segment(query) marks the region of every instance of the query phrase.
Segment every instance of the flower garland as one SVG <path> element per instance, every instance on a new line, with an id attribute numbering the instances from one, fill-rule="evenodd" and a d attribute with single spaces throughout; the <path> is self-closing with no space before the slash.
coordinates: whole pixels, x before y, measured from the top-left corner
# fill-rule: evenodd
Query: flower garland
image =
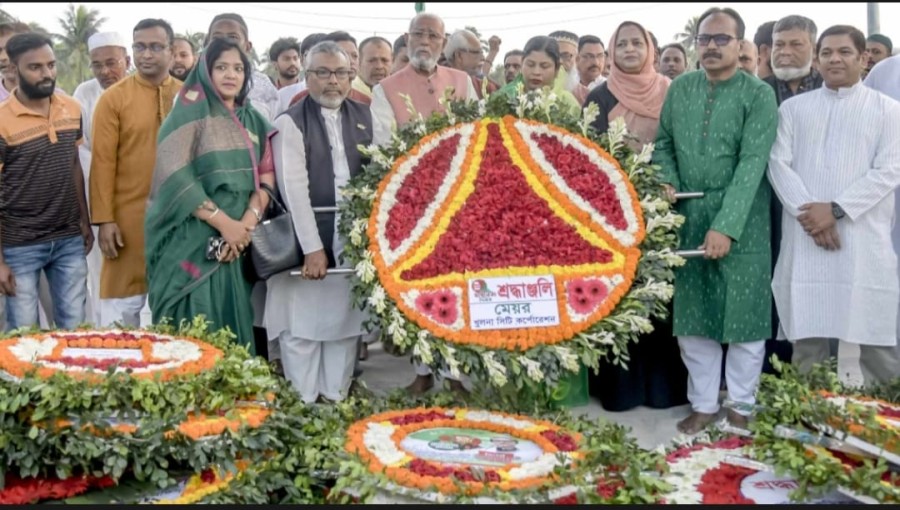
<path id="1" fill-rule="evenodd" d="M 216 468 L 210 468 L 189 477 L 180 493 L 176 496 L 163 498 L 151 496 L 144 501 L 162 505 L 184 505 L 197 503 L 213 494 L 227 489 L 233 481 L 237 480 L 250 464 L 246 461 L 239 460 L 235 463 L 236 471 L 234 472 Z"/>
<path id="2" fill-rule="evenodd" d="M 76 476 L 61 480 L 55 477 L 41 478 L 30 477 L 23 479 L 8 472 L 5 477 L 4 487 L 0 491 L 0 504 L 9 505 L 21 505 L 32 504 L 47 500 L 63 500 L 86 492 L 92 489 L 104 489 L 115 485 L 115 481 L 109 476 L 98 477 L 86 476 Z"/>
<path id="3" fill-rule="evenodd" d="M 158 377 L 164 381 L 183 376 L 197 374 L 212 368 L 223 355 L 220 349 L 193 338 L 179 338 L 147 332 L 136 334 L 117 330 L 103 331 L 86 330 L 59 334 L 55 332 L 17 337 L 0 341 L 0 371 L 5 372 L 10 379 L 21 379 L 31 372 L 35 372 L 40 379 L 48 379 L 59 371 L 71 377 L 89 382 L 95 382 L 105 379 L 104 372 L 112 368 L 117 372 L 129 372 L 133 377 L 152 379 Z"/>
<path id="4" fill-rule="evenodd" d="M 662 315 L 672 295 L 673 268 L 685 262 L 673 253 L 677 241 L 674 231 L 684 222 L 661 196 L 657 167 L 650 165 L 651 144 L 635 155 L 622 143 L 626 135 L 623 122 L 613 123 L 610 132 L 599 136 L 588 127 L 597 111 L 587 108 L 583 119 L 565 115 L 544 92 L 531 92 L 511 102 L 498 97 L 480 104 L 448 102 L 446 113 L 414 121 L 399 131 L 388 148 L 371 146 L 362 151 L 373 160 L 344 190 L 338 229 L 349 240 L 343 256 L 355 267 L 354 296 L 359 304 L 367 304 L 386 340 L 432 367 L 483 376 L 498 388 L 517 380 L 554 386 L 564 371 L 578 372 L 581 362 L 593 368 L 605 356 L 624 366 L 628 342 L 651 330 L 650 315 Z M 529 282 L 488 291 L 512 300 L 505 310 L 524 312 L 514 324 L 512 313 L 500 323 L 476 327 L 470 312 L 471 292 L 486 288 L 490 278 L 513 277 Z M 555 300 L 557 313 L 553 319 L 530 314 L 529 299 Z"/>
<path id="5" fill-rule="evenodd" d="M 570 465 L 580 458 L 579 448 L 580 434 L 566 431 L 552 423 L 504 413 L 463 409 L 419 408 L 410 410 L 384 412 L 354 423 L 348 430 L 345 449 L 360 460 L 372 474 L 383 473 L 394 485 L 423 492 L 435 491 L 445 495 L 464 494 L 472 496 L 489 491 L 507 492 L 552 486 L 556 480 L 554 471 L 558 466 Z M 494 433 L 491 440 L 502 446 L 481 446 L 478 439 L 467 436 L 440 436 L 438 443 L 447 443 L 451 447 L 477 450 L 476 458 L 486 460 L 475 464 L 466 461 L 465 456 L 449 462 L 423 458 L 403 447 L 404 440 L 417 432 L 431 429 L 467 430 Z M 516 444 L 523 441 L 538 448 L 540 453 L 532 452 L 534 458 L 518 462 L 508 462 L 514 455 L 505 451 L 516 451 Z M 433 450 L 439 449 L 428 443 Z"/>

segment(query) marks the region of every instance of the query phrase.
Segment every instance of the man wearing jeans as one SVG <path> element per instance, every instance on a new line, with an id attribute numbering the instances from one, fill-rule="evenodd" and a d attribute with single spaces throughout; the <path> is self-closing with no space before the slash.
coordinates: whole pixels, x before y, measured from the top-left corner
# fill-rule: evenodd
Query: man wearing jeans
<path id="1" fill-rule="evenodd" d="M 69 329 L 84 321 L 86 293 L 86 254 L 93 244 L 84 189 L 83 176 L 78 157 L 78 145 L 82 142 L 81 109 L 75 100 L 55 92 L 56 66 L 51 40 L 41 35 L 29 33 L 14 36 L 6 44 L 10 67 L 17 73 L 18 86 L 0 106 L 0 255 L 0 291 L 7 296 L 7 317 L 9 329 L 38 325 L 38 284 L 41 271 L 45 272 L 49 281 L 57 327 Z"/>

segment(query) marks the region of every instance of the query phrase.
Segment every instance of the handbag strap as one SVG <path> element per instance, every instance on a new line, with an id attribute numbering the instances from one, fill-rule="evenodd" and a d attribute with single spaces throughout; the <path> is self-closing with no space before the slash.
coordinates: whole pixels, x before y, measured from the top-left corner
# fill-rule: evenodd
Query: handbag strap
<path id="1" fill-rule="evenodd" d="M 276 215 L 281 215 L 287 212 L 286 208 L 280 199 L 279 194 L 268 184 L 260 181 L 260 188 L 268 194 L 270 198 L 270 202 L 268 208 L 270 210 L 275 208 Z"/>

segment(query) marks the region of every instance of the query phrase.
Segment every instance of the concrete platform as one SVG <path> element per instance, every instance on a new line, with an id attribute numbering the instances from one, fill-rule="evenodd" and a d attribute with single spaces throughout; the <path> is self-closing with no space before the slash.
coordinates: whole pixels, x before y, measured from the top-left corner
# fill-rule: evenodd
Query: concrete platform
<path id="1" fill-rule="evenodd" d="M 623 412 L 609 412 L 604 410 L 595 398 L 586 406 L 571 409 L 576 413 L 582 413 L 592 418 L 607 420 L 630 427 L 639 444 L 646 449 L 669 443 L 678 436 L 683 436 L 676 430 L 676 423 L 690 413 L 689 405 L 685 405 L 662 410 L 642 407 Z M 363 371 L 361 378 L 368 388 L 377 394 L 382 394 L 407 385 L 414 380 L 414 369 L 407 357 L 396 357 L 383 351 L 381 343 L 369 345 L 369 359 L 359 364 Z M 859 364 L 859 350 L 856 345 L 842 345 L 839 354 L 839 371 L 844 382 L 860 384 L 862 380 Z"/>

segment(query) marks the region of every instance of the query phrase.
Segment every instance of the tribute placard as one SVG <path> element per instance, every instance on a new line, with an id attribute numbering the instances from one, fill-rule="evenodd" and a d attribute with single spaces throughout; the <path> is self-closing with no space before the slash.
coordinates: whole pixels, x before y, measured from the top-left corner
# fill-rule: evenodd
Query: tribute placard
<path id="1" fill-rule="evenodd" d="M 509 329 L 556 326 L 560 324 L 559 310 L 554 275 L 539 275 L 472 279 L 467 282 L 468 294 L 470 325 L 473 330 Z"/>

